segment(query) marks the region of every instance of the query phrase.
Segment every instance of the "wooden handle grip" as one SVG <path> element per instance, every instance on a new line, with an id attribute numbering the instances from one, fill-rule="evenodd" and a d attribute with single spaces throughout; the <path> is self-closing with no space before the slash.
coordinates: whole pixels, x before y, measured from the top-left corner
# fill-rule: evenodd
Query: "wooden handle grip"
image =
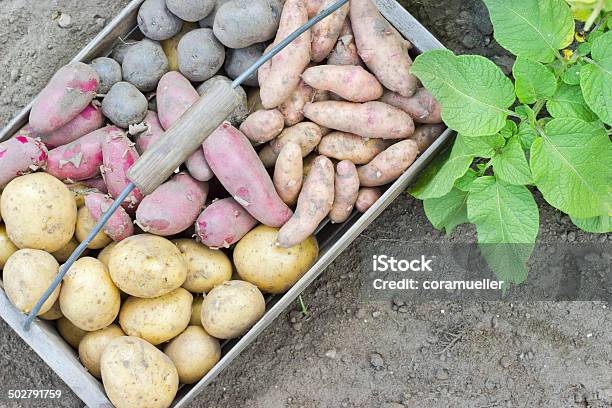
<path id="1" fill-rule="evenodd" d="M 210 89 L 209 93 L 198 100 L 167 130 L 163 136 L 148 149 L 143 154 L 127 172 L 127 176 L 144 195 L 149 194 L 158 186 L 169 178 L 175 169 L 179 167 L 228 116 L 241 102 L 240 95 L 227 83 L 219 82 Z"/>

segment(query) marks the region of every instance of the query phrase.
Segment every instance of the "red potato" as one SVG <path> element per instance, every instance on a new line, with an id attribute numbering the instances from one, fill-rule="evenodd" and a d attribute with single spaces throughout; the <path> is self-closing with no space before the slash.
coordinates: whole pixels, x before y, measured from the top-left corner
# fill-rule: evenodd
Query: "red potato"
<path id="1" fill-rule="evenodd" d="M 290 206 L 295 205 L 302 186 L 303 172 L 303 164 L 301 147 L 297 144 L 290 141 L 284 145 L 279 154 L 274 169 L 273 180 L 276 190 L 283 201 Z"/>
<path id="2" fill-rule="evenodd" d="M 265 167 L 272 167 L 276 162 L 278 155 L 287 142 L 293 142 L 299 145 L 302 150 L 302 157 L 306 156 L 315 149 L 322 137 L 320 128 L 315 124 L 311 122 L 301 122 L 294 126 L 284 129 L 278 137 L 270 142 L 270 144 L 260 151 L 259 156 Z"/>
<path id="3" fill-rule="evenodd" d="M 156 235 L 167 236 L 176 234 L 185 230 L 193 224 L 204 205 L 208 191 L 208 184 L 196 180 L 186 173 L 179 173 L 158 187 L 150 194 L 143 198 L 136 211 L 136 223 L 145 231 Z"/>
<path id="4" fill-rule="evenodd" d="M 154 143 L 164 134 L 164 129 L 159 121 L 157 113 L 151 110 L 148 110 L 144 119 L 143 118 L 143 123 L 148 128 L 141 133 L 137 135 L 135 145 L 137 151 L 140 155 L 145 151 Z"/>
<path id="5" fill-rule="evenodd" d="M 446 128 L 443 124 L 426 124 L 416 128 L 414 133 L 410 139 L 415 141 L 418 147 L 419 152 L 423 152 L 443 133 Z"/>
<path id="6" fill-rule="evenodd" d="M 414 161 L 419 151 L 416 142 L 409 139 L 394 144 L 378 155 L 369 163 L 363 166 L 359 167 L 358 172 L 361 185 L 367 187 L 372 187 L 384 185 L 398 178 Z"/>
<path id="7" fill-rule="evenodd" d="M 361 213 L 365 213 L 377 200 L 381 197 L 382 193 L 381 189 L 377 187 L 360 187 L 355 205 L 356 210 Z"/>
<path id="8" fill-rule="evenodd" d="M 284 248 L 289 248 L 300 243 L 313 234 L 320 222 L 327 216 L 331 209 L 334 199 L 334 166 L 330 159 L 323 156 L 318 156 L 314 160 L 306 178 L 298 198 L 295 213 L 280 229 L 278 233 L 277 240 L 279 245 Z"/>
<path id="9" fill-rule="evenodd" d="M 73 119 L 88 106 L 95 96 L 99 83 L 99 77 L 96 71 L 90 66 L 81 62 L 74 62 L 60 68 L 53 76 L 47 85 L 39 94 L 34 101 L 29 115 L 29 124 L 37 134 L 46 134 L 54 131 L 65 125 Z"/>
<path id="10" fill-rule="evenodd" d="M 357 169 L 351 161 L 347 160 L 343 160 L 337 164 L 334 182 L 334 199 L 333 204 L 329 213 L 329 217 L 332 223 L 340 223 L 346 221 L 350 215 L 357 199 L 360 185 Z"/>
<path id="11" fill-rule="evenodd" d="M 272 58 L 268 74 L 264 82 L 260 84 L 260 94 L 263 106 L 268 109 L 275 108 L 289 98 L 298 85 L 302 73 L 310 61 L 310 48 L 311 38 L 310 29 L 301 35 Z M 286 0 L 281 15 L 279 26 L 275 40 L 277 44 L 308 21 L 305 5 L 302 0 Z"/>
<path id="12" fill-rule="evenodd" d="M 156 95 L 158 119 L 164 129 L 168 129 L 193 103 L 199 99 L 199 95 L 195 88 L 191 85 L 190 81 L 178 72 L 174 71 L 170 71 L 162 76 L 158 84 Z"/>
<path id="13" fill-rule="evenodd" d="M 130 182 L 126 175 L 128 170 L 135 162 L 139 156 L 132 143 L 123 132 L 119 134 L 109 135 L 102 143 L 102 152 L 103 164 L 101 172 L 109 193 L 112 197 L 116 197 L 127 187 Z M 139 189 L 135 188 L 122 203 L 123 208 L 130 214 L 134 213 L 143 196 Z"/>
<path id="14" fill-rule="evenodd" d="M 416 123 L 434 124 L 441 123 L 441 108 L 438 102 L 428 90 L 424 88 L 420 88 L 410 97 L 405 97 L 397 93 L 386 90 L 380 99 L 380 101 L 396 107 L 409 114 Z"/>
<path id="15" fill-rule="evenodd" d="M 206 140 L 203 145 L 205 158 L 219 181 L 238 203 L 244 207 L 254 218 L 266 225 L 276 227 L 283 225 L 291 216 L 292 212 L 283 202 L 275 191 L 272 181 L 248 139 L 237 129 L 226 121 L 214 131 Z"/>
<path id="16" fill-rule="evenodd" d="M 304 111 L 306 117 L 321 126 L 359 135 L 366 138 L 399 139 L 410 137 L 414 131 L 414 124 L 412 118 L 406 113 L 397 108 L 381 102 L 375 101 L 363 103 L 357 103 L 338 101 L 326 101 L 305 104 Z"/>
<path id="17" fill-rule="evenodd" d="M 214 174 L 210 168 L 206 160 L 202 147 L 201 147 L 191 154 L 185 162 L 186 167 L 190 175 L 197 180 L 202 181 L 207 181 L 211 180 L 214 176 Z"/>
<path id="18" fill-rule="evenodd" d="M 66 145 L 58 147 L 49 151 L 49 155 L 47 163 L 46 172 L 60 179 L 65 180 L 79 181 L 95 177 L 100 174 L 100 167 L 103 163 L 102 146 L 107 137 L 114 137 L 123 136 L 124 132 L 120 129 L 114 126 L 107 126 L 94 131 Z"/>
<path id="19" fill-rule="evenodd" d="M 43 143 L 36 139 L 18 134 L 0 144 L 0 188 L 4 188 L 10 181 L 17 177 L 37 170 L 46 166 L 48 155 L 47 150 Z"/>
<path id="20" fill-rule="evenodd" d="M 415 91 L 418 85 L 418 79 L 410 73 L 412 62 L 408 52 L 412 45 L 400 35 L 380 13 L 374 3 L 370 0 L 350 0 L 350 18 L 357 48 L 360 57 L 370 70 L 385 87 L 406 97 L 410 97 Z"/>
<path id="21" fill-rule="evenodd" d="M 309 19 L 313 17 L 318 13 L 325 1 L 326 0 L 305 0 L 305 5 Z"/>
<path id="22" fill-rule="evenodd" d="M 317 148 L 319 153 L 333 159 L 342 160 L 349 160 L 355 164 L 366 164 L 376 156 L 390 146 L 393 141 L 382 139 L 367 139 L 354 134 L 339 131 L 335 131 L 323 136 Z"/>
<path id="23" fill-rule="evenodd" d="M 102 127 L 104 119 L 101 110 L 90 104 L 74 118 L 66 124 L 58 129 L 47 134 L 41 135 L 41 139 L 46 146 L 51 149 L 56 147 L 65 145 L 93 131 Z"/>
<path id="24" fill-rule="evenodd" d="M 349 5 L 348 3 L 312 27 L 311 54 L 311 60 L 315 62 L 320 62 L 327 58 L 334 47 L 339 36 L 349 11 Z M 317 13 L 332 5 L 337 0 L 324 0 L 321 5 Z"/>
<path id="25" fill-rule="evenodd" d="M 255 143 L 264 143 L 273 139 L 280 134 L 284 127 L 284 123 L 285 119 L 279 110 L 275 109 L 270 110 L 259 110 L 250 114 L 243 122 L 240 126 L 240 130 L 250 140 Z"/>
<path id="26" fill-rule="evenodd" d="M 257 74 L 258 82 L 260 87 L 265 81 L 268 77 L 269 76 L 272 62 L 271 60 L 268 60 L 258 69 Z M 265 49 L 263 54 L 267 54 L 272 48 L 276 44 L 272 43 L 267 47 Z M 259 103 L 261 103 L 261 98 L 259 95 L 259 91 L 258 93 L 259 99 Z"/>
<path id="27" fill-rule="evenodd" d="M 134 234 L 134 226 L 130 217 L 122 207 L 119 207 L 111 216 L 105 225 L 103 231 L 114 241 L 120 241 Z M 98 222 L 102 216 L 106 213 L 113 203 L 113 200 L 101 193 L 90 193 L 85 196 L 85 205 L 96 223 Z"/>
<path id="28" fill-rule="evenodd" d="M 284 118 L 284 122 L 286 126 L 292 126 L 298 123 L 304 119 L 303 108 L 305 104 L 312 101 L 314 94 L 314 90 L 301 79 L 296 89 L 292 92 L 290 97 L 277 107 Z"/>
<path id="29" fill-rule="evenodd" d="M 350 65 L 361 66 L 363 63 L 360 58 L 355 43 L 354 36 L 348 16 L 344 22 L 344 23 L 337 42 L 336 43 L 327 60 L 327 65 Z"/>
<path id="30" fill-rule="evenodd" d="M 100 176 L 101 177 L 97 177 L 89 179 L 82 180 L 81 183 L 86 186 L 97 190 L 102 193 L 107 194 L 108 190 L 106 185 L 102 177 Z"/>
<path id="31" fill-rule="evenodd" d="M 198 218 L 195 224 L 195 228 L 196 234 L 203 244 L 209 247 L 214 248 L 228 247 L 232 244 L 237 242 L 248 232 L 258 224 L 257 220 L 250 215 L 245 209 L 232 198 L 226 198 L 215 201 L 205 208 Z"/>
<path id="32" fill-rule="evenodd" d="M 306 69 L 302 75 L 302 78 L 307 84 L 316 89 L 330 91 L 348 101 L 355 102 L 366 102 L 378 99 L 383 95 L 383 90 L 382 86 L 375 77 L 360 66 L 346 65 L 321 65 Z"/>

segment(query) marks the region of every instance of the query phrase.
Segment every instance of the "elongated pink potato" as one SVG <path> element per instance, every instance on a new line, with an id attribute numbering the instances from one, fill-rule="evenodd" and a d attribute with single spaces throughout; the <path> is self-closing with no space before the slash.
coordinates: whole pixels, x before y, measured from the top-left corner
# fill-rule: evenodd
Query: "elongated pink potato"
<path id="1" fill-rule="evenodd" d="M 383 95 L 383 90 L 382 86 L 375 77 L 360 66 L 346 65 L 322 65 L 307 68 L 302 75 L 302 78 L 307 84 L 316 89 L 330 91 L 348 101 L 355 102 L 366 102 L 378 99 Z"/>
<path id="2" fill-rule="evenodd" d="M 312 27 L 311 54 L 311 60 L 315 62 L 320 62 L 327 58 L 337 41 L 349 11 L 349 4 L 347 3 L 330 15 Z M 333 4 L 337 0 L 323 0 L 317 12 L 317 14 Z"/>
<path id="3" fill-rule="evenodd" d="M 197 180 L 202 181 L 208 181 L 214 177 L 214 174 L 208 164 L 204 155 L 203 148 L 201 147 L 191 154 L 185 162 L 185 164 L 190 175 Z"/>
<path id="4" fill-rule="evenodd" d="M 336 169 L 334 181 L 334 199 L 332 207 L 329 214 L 329 217 L 332 223 L 338 223 L 346 221 L 350 215 L 356 202 L 360 185 L 357 169 L 351 161 L 347 160 L 343 160 L 336 165 Z"/>
<path id="5" fill-rule="evenodd" d="M 302 186 L 303 172 L 303 164 L 301 147 L 294 142 L 290 141 L 284 145 L 279 154 L 274 169 L 273 180 L 276 190 L 283 201 L 290 206 L 295 205 Z"/>
<path id="6" fill-rule="evenodd" d="M 311 122 L 301 122 L 291 127 L 285 128 L 278 137 L 270 142 L 268 146 L 261 150 L 259 154 L 260 159 L 265 167 L 272 167 L 276 162 L 278 155 L 287 142 L 293 142 L 299 145 L 302 150 L 302 157 L 306 156 L 313 151 L 320 141 L 322 136 L 319 126 Z"/>
<path id="7" fill-rule="evenodd" d="M 157 110 L 159 121 L 164 129 L 168 129 L 193 103 L 199 99 L 199 95 L 188 79 L 176 71 L 170 71 L 162 76 L 158 84 L 156 94 Z"/>
<path id="8" fill-rule="evenodd" d="M 378 139 L 367 139 L 354 134 L 339 131 L 335 131 L 323 136 L 317 148 L 320 154 L 338 160 L 349 160 L 355 164 L 366 164 L 376 156 L 392 144 L 392 140 Z"/>
<path id="9" fill-rule="evenodd" d="M 435 124 L 442 122 L 441 115 L 441 108 L 439 104 L 432 94 L 426 88 L 420 88 L 410 97 L 404 97 L 397 93 L 386 90 L 380 99 L 382 101 L 398 108 L 409 114 L 416 123 Z"/>
<path id="10" fill-rule="evenodd" d="M 280 246 L 284 248 L 289 248 L 300 243 L 313 234 L 318 225 L 328 214 L 331 209 L 334 199 L 334 166 L 330 159 L 324 156 L 317 156 L 313 161 L 298 198 L 295 213 L 280 229 L 278 233 L 277 240 Z"/>
<path id="11" fill-rule="evenodd" d="M 117 197 L 127 186 L 130 182 L 126 175 L 128 170 L 135 162 L 139 156 L 132 142 L 126 136 L 122 131 L 121 134 L 109 135 L 102 143 L 102 156 L 103 160 L 102 175 L 107 186 L 109 194 L 113 197 Z M 139 189 L 135 188 L 122 203 L 123 208 L 130 214 L 134 213 L 143 196 Z"/>
<path id="12" fill-rule="evenodd" d="M 336 43 L 327 60 L 327 65 L 364 65 L 360 58 L 355 43 L 354 37 L 349 18 L 347 17 L 344 22 L 340 35 Z"/>
<path id="13" fill-rule="evenodd" d="M 67 144 L 93 131 L 102 127 L 104 119 L 101 110 L 90 104 L 74 118 L 66 124 L 58 129 L 47 134 L 41 135 L 41 139 L 45 144 L 50 149 Z"/>
<path id="14" fill-rule="evenodd" d="M 179 173 L 158 187 L 150 194 L 142 199 L 136 212 L 136 223 L 146 232 L 164 236 L 173 235 L 185 230 L 193 224 L 203 208 L 208 192 L 208 184 L 196 180 L 186 173 Z"/>
<path id="15" fill-rule="evenodd" d="M 276 55 L 272 58 L 269 72 L 264 81 L 260 85 L 260 96 L 264 107 L 268 109 L 275 108 L 289 98 L 298 85 L 302 73 L 310 61 L 310 48 L 311 38 L 310 29 L 301 35 Z M 303 0 L 286 0 L 281 15 L 278 31 L 274 42 L 277 44 L 308 21 L 307 12 Z"/>
<path id="16" fill-rule="evenodd" d="M 416 128 L 414 134 L 409 138 L 415 141 L 418 147 L 419 152 L 423 152 L 443 133 L 446 128 L 444 124 L 425 124 Z"/>
<path id="17" fill-rule="evenodd" d="M 81 62 L 74 62 L 60 68 L 53 76 L 49 82 L 36 98 L 33 103 L 28 122 L 36 134 L 47 134 L 60 128 L 72 120 L 89 105 L 95 96 L 99 83 L 99 77 L 96 71 L 90 66 Z"/>
<path id="18" fill-rule="evenodd" d="M 359 135 L 366 138 L 399 139 L 410 137 L 414 131 L 414 124 L 411 116 L 397 108 L 381 102 L 375 101 L 363 103 L 357 103 L 338 101 L 325 101 L 321 102 L 309 103 L 303 108 L 306 117 L 321 126 Z"/>
<path id="19" fill-rule="evenodd" d="M 270 73 L 272 61 L 268 60 L 258 69 L 257 74 L 258 82 L 260 87 L 265 81 L 268 77 Z M 268 53 L 273 47 L 276 44 L 272 43 L 264 50 L 264 54 Z"/>
<path id="20" fill-rule="evenodd" d="M 57 178 L 64 180 L 80 181 L 98 176 L 100 173 L 100 167 L 103 163 L 102 145 L 108 137 L 117 137 L 124 136 L 124 132 L 120 129 L 114 126 L 107 126 L 94 131 L 68 144 L 56 148 L 49 151 L 49 156 L 46 171 Z"/>
<path id="21" fill-rule="evenodd" d="M 196 234 L 203 244 L 213 248 L 226 248 L 240 240 L 244 235 L 258 224 L 257 220 L 250 215 L 245 209 L 232 198 L 225 198 L 215 201 L 205 208 L 196 221 L 195 228 Z"/>
<path id="22" fill-rule="evenodd" d="M 88 187 L 96 189 L 102 193 L 106 194 L 108 193 L 108 189 L 102 177 L 98 176 L 93 178 L 82 180 L 81 183 Z"/>
<path id="23" fill-rule="evenodd" d="M 303 108 L 305 104 L 312 101 L 314 94 L 314 90 L 302 80 L 300 80 L 298 86 L 292 93 L 288 99 L 278 106 L 278 109 L 284 118 L 284 122 L 286 126 L 292 126 L 298 123 L 304 119 Z"/>
<path id="24" fill-rule="evenodd" d="M 359 167 L 358 172 L 361 186 L 370 187 L 381 186 L 397 179 L 414 161 L 419 151 L 416 142 L 409 139 L 394 144 L 378 155 L 369 163 L 363 166 Z"/>
<path id="25" fill-rule="evenodd" d="M 120 241 L 134 234 L 134 227 L 131 218 L 123 208 L 119 207 L 111 216 L 105 225 L 103 231 L 114 241 Z M 85 205 L 89 211 L 94 220 L 98 222 L 102 216 L 106 213 L 113 203 L 112 199 L 101 193 L 90 193 L 85 196 Z"/>
<path id="26" fill-rule="evenodd" d="M 410 73 L 412 62 L 408 52 L 411 47 L 410 43 L 402 37 L 380 13 L 377 8 L 371 0 L 350 0 L 350 18 L 357 48 L 360 56 L 369 69 L 387 89 L 408 97 L 414 93 L 418 84 L 417 78 Z"/>
<path id="27" fill-rule="evenodd" d="M 264 143 L 273 139 L 280 134 L 284 127 L 285 119 L 279 110 L 275 109 L 270 110 L 259 110 L 252 113 L 246 118 L 240 126 L 240 131 L 244 133 L 246 137 L 253 142 L 258 143 Z"/>
<path id="28" fill-rule="evenodd" d="M 227 122 L 223 122 L 206 140 L 203 145 L 205 157 L 210 167 L 220 182 L 239 204 L 243 206 L 255 219 L 268 226 L 278 227 L 291 217 L 292 212 L 278 196 L 271 179 L 257 155 L 249 140 L 237 129 Z"/>
<path id="29" fill-rule="evenodd" d="M 305 0 L 305 5 L 309 19 L 315 16 L 319 11 L 325 0 Z"/>
<path id="30" fill-rule="evenodd" d="M 17 177 L 37 170 L 46 166 L 48 155 L 47 150 L 43 143 L 36 139 L 18 134 L 0 144 L 0 188 L 4 188 L 10 181 Z"/>
<path id="31" fill-rule="evenodd" d="M 153 111 L 149 110 L 142 122 L 147 126 L 146 130 L 136 136 L 135 146 L 138 153 L 141 154 L 145 151 L 155 142 L 164 135 L 164 129 L 159 121 L 157 113 Z"/>
<path id="32" fill-rule="evenodd" d="M 356 210 L 361 213 L 365 213 L 381 196 L 383 191 L 378 187 L 361 187 L 359 190 L 357 199 L 355 205 Z"/>

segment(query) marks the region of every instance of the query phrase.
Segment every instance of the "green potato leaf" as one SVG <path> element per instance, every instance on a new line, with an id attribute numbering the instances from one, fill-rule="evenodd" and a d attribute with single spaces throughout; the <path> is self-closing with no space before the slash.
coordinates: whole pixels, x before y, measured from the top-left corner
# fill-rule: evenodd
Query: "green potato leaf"
<path id="1" fill-rule="evenodd" d="M 591 55 L 592 61 L 581 69 L 580 74 L 580 85 L 584 99 L 593 112 L 605 123 L 612 126 L 612 31 L 609 31 L 601 36 L 596 38 L 592 43 Z"/>
<path id="2" fill-rule="evenodd" d="M 467 215 L 467 202 L 468 192 L 460 190 L 457 188 L 452 188 L 446 195 L 436 198 L 431 198 L 423 200 L 424 209 L 425 213 L 429 220 L 436 229 L 444 229 L 449 236 L 457 225 L 468 222 Z"/>
<path id="3" fill-rule="evenodd" d="M 505 144 L 505 138 L 499 133 L 485 136 L 467 136 L 460 134 L 458 136 L 471 154 L 478 157 L 487 158 L 493 157 L 495 151 Z"/>
<path id="4" fill-rule="evenodd" d="M 563 118 L 554 119 L 547 123 L 542 137 L 538 137 L 531 146 L 530 166 L 534 182 L 548 203 L 562 211 L 577 218 L 588 218 L 612 212 L 612 144 L 604 129 L 579 119 Z"/>
<path id="5" fill-rule="evenodd" d="M 580 86 L 567 85 L 567 84 L 561 82 L 552 98 L 547 101 L 546 106 L 547 110 L 553 118 L 578 118 L 588 122 L 592 122 L 598 119 L 596 114 L 588 107 L 584 100 Z"/>
<path id="6" fill-rule="evenodd" d="M 554 95 L 557 85 L 557 81 L 554 74 L 545 66 L 539 62 L 527 59 L 519 56 L 516 60 L 512 70 L 515 81 L 515 88 L 516 94 L 520 102 L 526 104 L 535 103 L 537 99 L 546 98 Z"/>
<path id="7" fill-rule="evenodd" d="M 612 232 L 612 217 L 608 215 L 603 215 L 584 219 L 577 218 L 570 216 L 572 222 L 579 228 L 585 231 L 593 233 L 608 233 Z"/>
<path id="8" fill-rule="evenodd" d="M 499 133 L 505 138 L 507 139 L 511 137 L 517 133 L 518 129 L 517 125 L 514 121 L 510 120 L 506 120 L 506 123 Z"/>
<path id="9" fill-rule="evenodd" d="M 517 134 L 521 143 L 522 149 L 529 150 L 533 142 L 538 136 L 536 132 L 528 123 L 524 122 L 520 124 L 518 134 Z"/>
<path id="10" fill-rule="evenodd" d="M 514 88 L 511 81 L 504 74 L 499 67 L 489 60 L 481 56 L 470 55 L 456 56 L 449 50 L 432 50 L 419 55 L 414 62 L 410 72 L 419 78 L 427 89 L 437 98 L 442 108 L 441 115 L 445 123 L 451 128 L 466 135 L 479 136 L 497 133 L 504 126 L 508 112 L 507 108 L 515 102 Z"/>
<path id="11" fill-rule="evenodd" d="M 478 173 L 472 169 L 470 168 L 464 175 L 455 181 L 454 187 L 460 190 L 465 192 L 469 191 L 470 186 L 473 181 L 478 177 Z"/>
<path id="12" fill-rule="evenodd" d="M 501 148 L 500 152 L 493 157 L 491 163 L 496 177 L 510 184 L 521 185 L 532 184 L 531 172 L 519 138 L 516 136 L 508 140 L 507 144 Z"/>
<path id="13" fill-rule="evenodd" d="M 484 0 L 489 12 L 494 29 L 494 37 L 500 45 L 519 57 L 523 57 L 542 62 L 550 62 L 557 56 L 559 50 L 568 46 L 572 42 L 575 28 L 575 24 L 569 6 L 562 0 Z"/>
<path id="14" fill-rule="evenodd" d="M 578 64 L 573 65 L 564 72 L 561 77 L 562 81 L 566 84 L 571 85 L 580 85 L 580 72 L 583 66 L 584 65 L 580 63 L 576 63 Z"/>

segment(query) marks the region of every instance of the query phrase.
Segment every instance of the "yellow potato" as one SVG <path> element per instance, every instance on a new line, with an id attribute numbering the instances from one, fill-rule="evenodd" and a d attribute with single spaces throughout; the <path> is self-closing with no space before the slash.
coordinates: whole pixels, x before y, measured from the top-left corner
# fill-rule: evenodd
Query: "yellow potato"
<path id="1" fill-rule="evenodd" d="M 97 223 L 85 205 L 78 209 L 75 234 L 78 241 L 83 242 L 89 233 Z M 102 229 L 88 245 L 88 248 L 95 249 L 103 248 L 113 241 Z"/>
<path id="2" fill-rule="evenodd" d="M 168 67 L 170 71 L 178 71 L 178 56 L 177 47 L 179 42 L 184 35 L 188 32 L 199 27 L 197 23 L 187 22 L 183 22 L 181 30 L 176 34 L 172 37 L 168 39 L 160 41 L 160 46 L 161 44 L 163 50 L 166 55 L 168 62 Z"/>
<path id="3" fill-rule="evenodd" d="M 83 364 L 91 374 L 98 378 L 101 378 L 100 363 L 100 358 L 102 353 L 108 344 L 114 339 L 125 335 L 119 326 L 112 324 L 105 328 L 95 331 L 87 333 L 80 342 L 78 347 L 79 357 Z"/>
<path id="4" fill-rule="evenodd" d="M 65 317 L 63 317 L 57 320 L 57 330 L 64 340 L 74 348 L 78 349 L 80 343 L 83 338 L 88 332 L 77 327 Z"/>
<path id="5" fill-rule="evenodd" d="M 63 280 L 63 284 L 59 299 L 63 315 L 79 328 L 88 331 L 99 330 L 111 324 L 118 315 L 121 303 L 119 290 L 112 281 L 105 265 L 97 259 L 90 257 L 85 257 L 78 260 L 71 266 Z"/>
<path id="6" fill-rule="evenodd" d="M 200 326 L 189 326 L 185 331 L 168 343 L 163 352 L 172 360 L 177 369 L 180 383 L 187 384 L 193 384 L 200 380 L 221 358 L 221 349 L 219 340 L 211 336 Z"/>
<path id="7" fill-rule="evenodd" d="M 11 255 L 4 266 L 3 273 L 3 277 L 4 289 L 9 299 L 21 312 L 29 313 L 45 291 L 51 284 L 57 275 L 59 270 L 59 265 L 53 256 L 44 251 L 35 249 L 20 249 Z M 53 292 L 43 305 L 38 314 L 39 315 L 46 313 L 53 306 L 60 293 L 61 283 Z"/>
<path id="8" fill-rule="evenodd" d="M 60 264 L 66 262 L 69 257 L 77 247 L 79 243 L 74 236 L 68 243 L 58 250 L 51 253 Z M 86 250 L 84 254 L 88 251 Z"/>
<path id="9" fill-rule="evenodd" d="M 100 360 L 101 376 L 106 393 L 113 405 L 117 408 L 134 408 L 138 407 L 155 408 L 166 408 L 170 406 L 177 392 L 179 383 L 177 370 L 169 357 L 155 347 L 140 338 L 124 336 L 113 339 L 104 350 Z"/>
<path id="10" fill-rule="evenodd" d="M 192 311 L 190 320 L 189 325 L 193 325 L 200 326 L 202 325 L 201 320 L 201 311 L 203 300 L 205 296 L 205 294 L 204 294 L 200 296 L 195 296 L 192 305 Z"/>
<path id="11" fill-rule="evenodd" d="M 108 267 L 111 252 L 117 244 L 119 242 L 113 241 L 101 250 L 98 254 L 97 259 L 103 263 L 104 265 Z"/>
<path id="12" fill-rule="evenodd" d="M 143 338 L 154 345 L 165 342 L 177 336 L 187 327 L 191 318 L 193 297 L 186 289 L 178 288 L 169 293 L 152 299 L 146 299 L 130 297 L 124 302 L 119 315 L 119 323 L 126 334 Z"/>
<path id="13" fill-rule="evenodd" d="M 91 193 L 97 193 L 101 192 L 96 188 L 90 187 L 82 183 L 75 183 L 67 185 L 67 187 L 72 193 L 74 197 L 76 202 L 77 208 L 82 208 L 85 204 L 85 196 Z"/>
<path id="14" fill-rule="evenodd" d="M 8 236 L 17 247 L 22 248 L 41 249 L 49 252 L 53 252 L 58 250 L 68 243 L 74 234 L 77 215 L 77 209 L 74 196 L 61 181 L 46 173 L 34 173 L 14 178 L 5 188 L 2 194 L 0 205 Z"/>
<path id="15" fill-rule="evenodd" d="M 276 244 L 278 229 L 266 226 L 260 225 L 248 233 L 239 241 L 234 250 L 233 257 L 237 272 L 241 279 L 256 285 L 263 292 L 276 294 L 285 292 L 312 266 L 317 259 L 318 253 L 318 245 L 315 237 L 311 236 L 302 242 L 290 248 L 282 248 Z"/>
<path id="16" fill-rule="evenodd" d="M 178 239 L 173 241 L 182 254 L 187 266 L 187 275 L 182 287 L 193 293 L 204 293 L 208 292 L 214 287 L 226 281 L 231 279 L 232 271 L 232 266 L 228 257 L 221 250 L 213 250 L 202 244 L 192 239 Z"/>
<path id="17" fill-rule="evenodd" d="M 55 320 L 59 319 L 63 317 L 59 303 L 59 298 L 58 298 L 51 308 L 46 312 L 43 314 L 39 315 L 39 317 L 45 320 Z"/>
<path id="18" fill-rule="evenodd" d="M 114 282 L 120 289 L 130 295 L 142 298 L 154 298 L 169 293 L 183 284 L 187 275 L 187 268 L 183 256 L 177 247 L 170 241 L 164 238 L 150 234 L 139 234 L 127 238 L 119 242 L 112 251 L 108 263 L 109 271 Z"/>
<path id="19" fill-rule="evenodd" d="M 228 339 L 240 336 L 253 326 L 265 312 L 265 300 L 258 288 L 250 283 L 238 280 L 233 280 L 225 282 L 211 290 L 204 299 L 201 311 L 201 323 L 208 334 L 220 339 Z"/>
<path id="20" fill-rule="evenodd" d="M 5 224 L 0 224 L 0 269 L 4 268 L 5 263 L 12 254 L 18 250 L 18 249 L 9 238 L 6 232 Z"/>

